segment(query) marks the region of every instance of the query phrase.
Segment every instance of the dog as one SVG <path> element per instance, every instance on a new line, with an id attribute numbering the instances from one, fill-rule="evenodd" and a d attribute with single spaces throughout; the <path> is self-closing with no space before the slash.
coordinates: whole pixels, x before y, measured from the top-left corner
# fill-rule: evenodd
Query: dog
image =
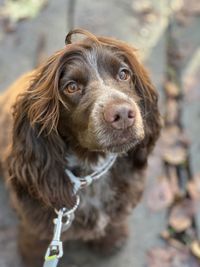
<path id="1" fill-rule="evenodd" d="M 144 172 L 147 165 L 148 156 L 152 150 L 159 135 L 161 127 L 161 119 L 158 107 L 158 95 L 145 69 L 138 59 L 136 49 L 121 41 L 110 38 L 96 36 L 84 29 L 76 29 L 69 32 L 66 38 L 66 46 L 47 59 L 41 66 L 19 78 L 13 85 L 0 96 L 1 125 L 0 140 L 0 146 L 1 164 L 10 195 L 11 202 L 20 219 L 18 241 L 20 252 L 27 266 L 41 266 L 45 252 L 53 234 L 53 219 L 56 215 L 54 210 L 64 207 L 70 209 L 75 205 L 76 199 L 74 192 L 74 184 L 67 174 L 66 169 L 78 177 L 83 177 L 98 169 L 112 154 L 117 157 L 112 167 L 101 178 L 79 192 L 80 198 L 80 204 L 75 214 L 74 220 L 70 228 L 62 234 L 62 240 L 82 240 L 90 242 L 107 251 L 111 251 L 122 246 L 128 235 L 128 217 L 140 199 L 144 188 L 145 176 Z M 80 34 L 83 38 L 73 39 Z"/>

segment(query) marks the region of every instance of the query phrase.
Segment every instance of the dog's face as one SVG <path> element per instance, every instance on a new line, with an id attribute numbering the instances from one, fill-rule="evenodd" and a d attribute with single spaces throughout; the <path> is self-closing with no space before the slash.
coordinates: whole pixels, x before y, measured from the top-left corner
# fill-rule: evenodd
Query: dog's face
<path id="1" fill-rule="evenodd" d="M 140 98 L 137 93 L 135 86 L 133 71 L 123 54 L 108 46 L 93 46 L 86 48 L 77 47 L 67 55 L 65 55 L 65 64 L 63 64 L 63 69 L 59 87 L 60 93 L 68 109 L 62 109 L 62 127 L 65 127 L 64 122 L 66 122 L 66 126 L 82 147 L 92 150 L 116 152 L 122 152 L 126 151 L 141 141 L 144 137 L 144 127 L 142 117 L 142 112 L 139 104 Z"/>
<path id="2" fill-rule="evenodd" d="M 153 142 L 157 135 L 160 121 L 157 106 L 157 94 L 144 68 L 138 61 L 133 48 L 119 41 L 109 38 L 97 37 L 85 31 L 77 30 L 73 30 L 68 36 L 78 33 L 86 34 L 86 38 L 82 41 L 73 43 L 69 42 L 66 47 L 55 54 L 38 70 L 35 80 L 29 90 L 28 99 L 29 107 L 27 113 L 32 126 L 38 125 L 40 133 L 44 131 L 49 133 L 53 130 L 66 138 L 70 139 L 80 147 L 93 151 L 125 152 L 140 143 L 144 140 L 144 144 Z"/>

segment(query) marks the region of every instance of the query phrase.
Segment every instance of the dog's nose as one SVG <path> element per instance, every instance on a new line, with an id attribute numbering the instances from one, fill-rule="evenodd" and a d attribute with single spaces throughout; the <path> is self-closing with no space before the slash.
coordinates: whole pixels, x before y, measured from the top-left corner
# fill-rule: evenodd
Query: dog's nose
<path id="1" fill-rule="evenodd" d="M 104 111 L 104 117 L 105 121 L 109 123 L 113 128 L 121 130 L 124 129 L 126 129 L 134 124 L 135 118 L 135 112 L 131 105 L 127 103 L 123 103 L 125 104 L 114 105 L 108 106 Z"/>

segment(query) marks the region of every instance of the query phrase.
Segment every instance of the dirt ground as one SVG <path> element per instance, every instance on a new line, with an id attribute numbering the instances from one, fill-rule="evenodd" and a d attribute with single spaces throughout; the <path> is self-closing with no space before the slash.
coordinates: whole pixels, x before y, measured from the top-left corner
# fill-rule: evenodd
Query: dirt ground
<path id="1" fill-rule="evenodd" d="M 198 0 L 170 0 L 109 0 L 94 1 L 90 0 L 49 0 L 37 14 L 35 18 L 28 18 L 15 22 L 9 19 L 9 15 L 4 15 L 0 12 L 0 91 L 5 90 L 8 85 L 24 72 L 33 68 L 53 52 L 64 46 L 64 40 L 68 31 L 75 27 L 86 28 L 95 34 L 112 36 L 128 42 L 138 48 L 141 58 L 148 69 L 160 95 L 159 104 L 165 123 L 163 133 L 154 151 L 149 160 L 145 193 L 141 202 L 134 211 L 130 219 L 130 237 L 124 248 L 117 254 L 110 257 L 104 258 L 90 252 L 83 244 L 71 243 L 66 246 L 65 253 L 60 265 L 62 267 L 88 267 L 92 266 L 123 267 L 200 267 L 200 261 L 189 252 L 187 246 L 170 246 L 160 237 L 160 233 L 167 229 L 169 222 L 169 209 L 173 204 L 172 198 L 164 182 L 169 178 L 170 174 L 175 170 L 177 179 L 190 179 L 194 177 L 200 177 L 200 89 L 200 6 Z M 1 180 L 0 185 L 0 267 L 21 267 L 20 259 L 17 253 L 16 241 L 17 233 L 17 218 L 10 208 L 7 193 Z M 0 10 L 4 6 L 4 1 L 0 0 Z M 195 232 L 199 230 L 199 225 L 196 221 Z M 183 161 L 187 163 L 187 167 L 183 166 Z M 199 217 L 196 212 L 194 218 Z"/>

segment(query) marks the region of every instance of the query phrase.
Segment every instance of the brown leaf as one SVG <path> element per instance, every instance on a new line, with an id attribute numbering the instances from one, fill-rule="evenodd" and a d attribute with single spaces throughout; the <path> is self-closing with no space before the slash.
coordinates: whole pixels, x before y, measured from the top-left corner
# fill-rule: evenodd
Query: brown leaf
<path id="1" fill-rule="evenodd" d="M 170 206 L 172 204 L 174 197 L 173 193 L 170 186 L 169 182 L 166 177 L 162 177 L 150 190 L 151 191 L 147 192 L 147 204 L 149 208 L 155 211 L 158 211 L 165 208 Z"/>
<path id="2" fill-rule="evenodd" d="M 168 81 L 165 83 L 165 90 L 168 96 L 172 97 L 176 97 L 179 96 L 180 92 L 179 88 L 178 87 L 175 83 Z"/>
<path id="3" fill-rule="evenodd" d="M 190 0 L 190 1 L 188 5 L 188 0 L 184 0 L 184 3 L 182 11 L 190 15 L 199 15 L 200 13 L 200 4 L 199 0 Z"/>
<path id="4" fill-rule="evenodd" d="M 189 200 L 190 199 L 185 199 L 185 200 L 178 204 L 173 207 L 170 214 L 169 219 L 169 225 L 177 232 L 181 232 L 185 230 L 191 226 L 192 222 L 192 216 L 194 215 L 195 211 L 194 205 L 193 201 Z"/>
<path id="5" fill-rule="evenodd" d="M 186 246 L 178 240 L 172 237 L 169 231 L 168 230 L 164 230 L 160 235 L 162 239 L 163 238 L 166 242 L 167 240 L 168 244 L 175 248 L 180 249 L 182 249 Z"/>
<path id="6" fill-rule="evenodd" d="M 187 189 L 191 198 L 194 200 L 200 200 L 200 178 L 199 176 L 195 176 L 197 177 L 194 177 L 194 179 L 188 182 Z"/>
<path id="7" fill-rule="evenodd" d="M 192 223 L 191 218 L 187 217 L 172 217 L 174 218 L 170 218 L 170 222 L 169 223 L 177 232 L 181 232 L 190 227 Z"/>
<path id="8" fill-rule="evenodd" d="M 147 257 L 148 267 L 171 267 L 171 263 L 173 255 L 169 249 L 163 248 L 153 248 L 148 252 Z"/>
<path id="9" fill-rule="evenodd" d="M 192 256 L 190 252 L 187 248 L 179 249 L 174 248 L 170 246 L 166 246 L 168 247 L 160 248 L 154 248 L 149 251 L 147 255 L 147 267 L 199 267 L 199 263 L 196 258 Z"/>
<path id="10" fill-rule="evenodd" d="M 174 248 L 179 249 L 183 249 L 185 246 L 183 243 L 178 240 L 174 238 L 169 238 L 168 242 L 169 244 L 170 245 Z"/>
<path id="11" fill-rule="evenodd" d="M 164 240 L 169 240 L 170 236 L 170 235 L 169 231 L 165 230 L 160 233 L 161 238 L 166 239 Z"/>
<path id="12" fill-rule="evenodd" d="M 17 0 L 19 1 L 6 0 L 3 6 L 0 6 L 0 14 L 4 17 L 9 17 L 12 21 L 16 22 L 27 18 L 32 18 L 36 17 L 41 10 L 46 6 L 48 0 Z"/>
<path id="13" fill-rule="evenodd" d="M 174 99 L 171 98 L 167 100 L 166 106 L 166 110 L 167 110 L 165 122 L 170 125 L 173 124 L 177 124 L 178 120 L 179 112 L 179 107 L 177 101 Z"/>
<path id="14" fill-rule="evenodd" d="M 132 7 L 134 11 L 139 12 L 137 13 L 142 13 L 147 11 L 149 12 L 147 13 L 152 12 L 153 8 L 153 6 L 151 2 L 150 1 L 142 0 L 135 0 L 137 1 L 133 1 Z"/>
<path id="15" fill-rule="evenodd" d="M 196 257 L 200 258 L 200 245 L 198 241 L 196 240 L 194 241 L 193 241 L 190 247 L 192 252 Z"/>
<path id="16" fill-rule="evenodd" d="M 178 147 L 170 147 L 165 149 L 163 154 L 163 158 L 166 163 L 173 165 L 181 165 L 185 163 L 187 158 L 187 152 L 186 148 L 185 148 L 181 146 L 176 146 Z"/>

